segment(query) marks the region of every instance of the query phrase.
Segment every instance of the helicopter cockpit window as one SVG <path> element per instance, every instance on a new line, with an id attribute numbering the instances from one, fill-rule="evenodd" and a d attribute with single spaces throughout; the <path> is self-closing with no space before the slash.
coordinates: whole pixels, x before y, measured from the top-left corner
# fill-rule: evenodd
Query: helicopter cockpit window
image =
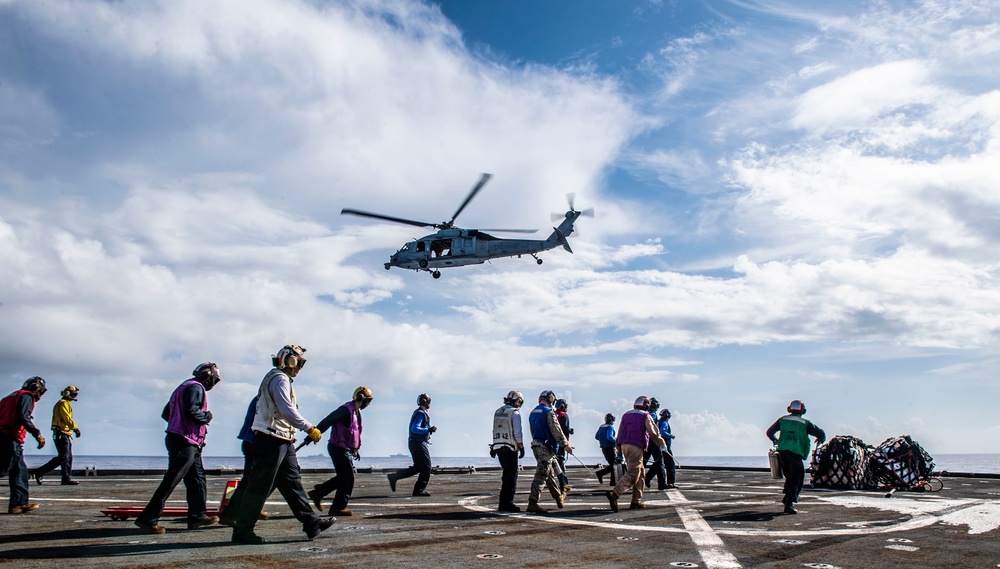
<path id="1" fill-rule="evenodd" d="M 450 254 L 451 243 L 451 239 L 440 239 L 432 241 L 431 245 L 431 249 L 434 254 L 434 256 L 438 257 Z"/>

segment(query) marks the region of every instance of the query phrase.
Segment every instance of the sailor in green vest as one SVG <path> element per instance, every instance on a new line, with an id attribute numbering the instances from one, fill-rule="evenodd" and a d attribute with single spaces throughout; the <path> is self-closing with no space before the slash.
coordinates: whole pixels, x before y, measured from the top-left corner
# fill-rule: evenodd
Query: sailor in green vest
<path id="1" fill-rule="evenodd" d="M 809 455 L 811 442 L 809 436 L 815 437 L 818 445 L 824 443 L 826 438 L 824 431 L 803 417 L 806 411 L 805 405 L 800 400 L 792 400 L 787 409 L 789 414 L 778 419 L 767 429 L 766 434 L 777 448 L 780 466 L 785 479 L 783 504 L 785 514 L 798 514 L 793 505 L 797 502 L 803 485 L 805 470 L 804 461 Z"/>

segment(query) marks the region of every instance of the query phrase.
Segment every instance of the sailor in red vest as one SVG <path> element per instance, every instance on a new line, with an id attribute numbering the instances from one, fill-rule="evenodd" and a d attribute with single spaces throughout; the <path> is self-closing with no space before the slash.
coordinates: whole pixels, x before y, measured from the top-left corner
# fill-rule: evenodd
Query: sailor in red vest
<path id="1" fill-rule="evenodd" d="M 618 451 L 625 459 L 626 471 L 613 490 L 606 493 L 611 509 L 618 512 L 618 498 L 631 487 L 632 493 L 630 509 L 640 509 L 645 507 L 642 498 L 644 483 L 644 469 L 643 465 L 644 451 L 651 442 L 662 449 L 666 444 L 648 412 L 650 400 L 643 395 L 635 400 L 633 410 L 626 412 L 620 420 L 617 442 Z"/>
<path id="2" fill-rule="evenodd" d="M 180 384 L 172 393 L 161 415 L 167 423 L 165 443 L 168 453 L 168 467 L 163 479 L 146 506 L 133 523 L 148 533 L 163 534 L 167 529 L 158 524 L 168 497 L 182 480 L 185 485 L 188 510 L 187 519 L 187 529 L 195 529 L 216 523 L 219 519 L 215 516 L 206 516 L 207 491 L 202 459 L 202 452 L 212 414 L 208 409 L 207 391 L 212 389 L 221 379 L 216 363 L 207 362 L 199 365 L 192 372 L 193 376 Z"/>
<path id="3" fill-rule="evenodd" d="M 10 495 L 8 514 L 19 514 L 28 512 L 37 508 L 37 504 L 28 502 L 29 496 L 28 490 L 29 472 L 23 457 L 23 443 L 28 433 L 36 440 L 39 450 L 45 446 L 45 439 L 38 428 L 33 424 L 32 415 L 35 404 L 47 390 L 43 378 L 35 376 L 24 381 L 21 389 L 14 392 L 0 400 L 0 476 L 9 476 Z"/>
<path id="4" fill-rule="evenodd" d="M 347 508 L 353 489 L 355 481 L 352 459 L 360 460 L 359 450 L 361 445 L 362 427 L 361 411 L 369 406 L 373 399 L 372 391 L 366 386 L 359 386 L 354 392 L 352 400 L 345 403 L 332 412 L 315 427 L 324 433 L 328 427 L 332 430 L 327 449 L 336 471 L 335 476 L 313 488 L 308 494 L 315 504 L 318 510 L 322 512 L 322 499 L 336 489 L 336 493 L 328 514 L 335 516 L 349 516 L 353 514 Z"/>

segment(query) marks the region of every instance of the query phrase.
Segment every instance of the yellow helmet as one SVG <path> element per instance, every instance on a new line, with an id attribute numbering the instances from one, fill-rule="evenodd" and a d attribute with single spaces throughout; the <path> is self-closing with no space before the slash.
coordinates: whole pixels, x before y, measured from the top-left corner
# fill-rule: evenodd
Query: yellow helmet
<path id="1" fill-rule="evenodd" d="M 353 401 L 360 402 L 365 399 L 372 399 L 373 397 L 371 390 L 365 386 L 359 386 L 354 392 L 353 397 Z"/>

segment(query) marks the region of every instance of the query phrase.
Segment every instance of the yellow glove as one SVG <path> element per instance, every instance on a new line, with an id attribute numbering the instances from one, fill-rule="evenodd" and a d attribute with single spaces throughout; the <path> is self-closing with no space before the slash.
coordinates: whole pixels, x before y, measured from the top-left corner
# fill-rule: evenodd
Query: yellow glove
<path id="1" fill-rule="evenodd" d="M 314 426 L 307 431 L 307 435 L 313 443 L 319 443 L 322 438 L 322 433 Z"/>

